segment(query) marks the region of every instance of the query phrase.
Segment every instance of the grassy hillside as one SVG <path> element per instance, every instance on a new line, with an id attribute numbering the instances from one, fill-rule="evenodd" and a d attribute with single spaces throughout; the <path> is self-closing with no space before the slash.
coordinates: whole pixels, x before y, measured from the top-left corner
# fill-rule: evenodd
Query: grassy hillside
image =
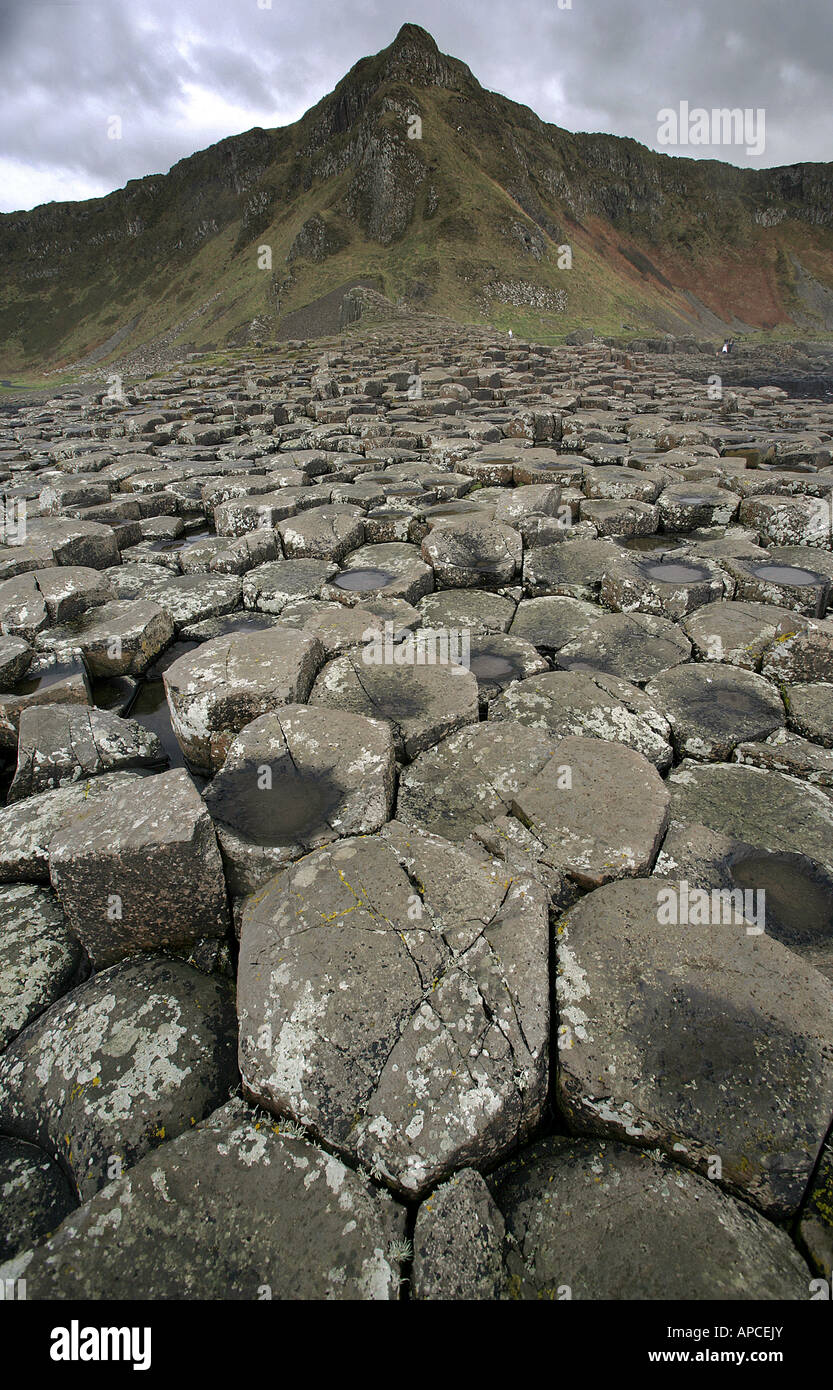
<path id="1" fill-rule="evenodd" d="M 833 330 L 833 165 L 809 165 L 770 171 L 744 171 L 729 165 L 671 158 L 617 137 L 574 135 L 542 122 L 528 109 L 482 89 L 464 64 L 441 54 L 425 31 L 406 25 L 388 49 L 357 64 L 332 93 L 290 128 L 235 136 L 176 164 L 168 174 L 137 180 L 105 198 L 0 216 L 0 375 L 6 377 L 97 364 L 168 350 L 223 348 L 253 338 L 274 336 L 286 315 L 360 277 L 374 277 L 388 298 L 464 321 L 486 323 L 550 342 L 579 326 L 605 333 L 673 331 L 708 337 L 730 323 L 737 329 Z M 409 139 L 409 118 L 419 115 L 423 138 Z M 571 248 L 572 268 L 559 265 L 559 246 Z M 271 251 L 271 267 L 264 267 L 263 245 Z"/>

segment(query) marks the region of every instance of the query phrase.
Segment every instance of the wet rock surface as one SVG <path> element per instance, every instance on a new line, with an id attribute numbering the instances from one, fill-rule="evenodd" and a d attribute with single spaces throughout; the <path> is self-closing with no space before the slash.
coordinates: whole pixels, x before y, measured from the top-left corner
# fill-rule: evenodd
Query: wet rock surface
<path id="1" fill-rule="evenodd" d="M 46 1244 L 6 1266 L 26 1278 L 28 1296 L 43 1299 L 259 1299 L 267 1288 L 273 1299 L 392 1300 L 399 1294 L 405 1212 L 364 1177 L 269 1117 L 259 1117 L 237 1100 L 216 1110 L 205 1122 L 137 1162 L 129 1172 L 68 1217 Z M 121 1237 L 114 1243 L 109 1233 L 115 1222 Z"/>
<path id="2" fill-rule="evenodd" d="M 810 1298 L 812 1276 L 829 1277 L 833 1025 L 833 660 L 830 401 L 744 385 L 715 402 L 686 357 L 588 340 L 553 349 L 472 327 L 405 318 L 320 343 L 298 341 L 185 360 L 165 376 L 131 380 L 122 400 L 72 391 L 0 408 L 0 485 L 28 505 L 26 528 L 0 549 L 0 1217 L 1 1278 L 26 1278 L 31 1298 L 257 1298 L 264 1284 L 282 1298 Z"/>
<path id="3" fill-rule="evenodd" d="M 25 1251 L 47 1239 L 78 1203 L 69 1181 L 55 1162 L 41 1149 L 34 1145 L 4 1136 L 0 1141 L 0 1192 L 3 1198 L 3 1228 L 0 1237 L 0 1259 L 7 1260 L 21 1251 Z"/>
<path id="4" fill-rule="evenodd" d="M 395 763 L 393 738 L 388 723 L 342 712 L 300 705 L 290 705 L 250 722 L 232 743 L 222 768 L 204 792 L 204 801 L 215 824 L 230 887 L 236 892 L 252 892 L 282 867 L 310 850 L 337 838 L 378 831 L 389 817 L 393 800 Z"/>
<path id="5" fill-rule="evenodd" d="M 124 962 L 96 975 L 54 1005 L 16 1038 L 0 1058 L 0 1128 L 7 1133 L 40 1145 L 56 1159 L 72 1179 L 83 1201 L 148 1150 L 188 1128 L 225 1099 L 236 1080 L 234 1011 L 228 987 L 185 964 L 158 957 Z"/>

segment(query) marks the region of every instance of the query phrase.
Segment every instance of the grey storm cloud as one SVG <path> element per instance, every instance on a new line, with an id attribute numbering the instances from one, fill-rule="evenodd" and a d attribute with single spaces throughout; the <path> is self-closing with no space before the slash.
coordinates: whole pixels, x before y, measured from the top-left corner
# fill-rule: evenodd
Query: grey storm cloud
<path id="1" fill-rule="evenodd" d="M 206 145 L 257 125 L 271 127 L 290 123 L 324 95 L 358 58 L 386 46 L 406 20 L 420 24 L 433 34 L 441 49 L 465 61 L 483 85 L 529 106 L 544 119 L 573 130 L 601 131 L 632 137 L 653 148 L 761 167 L 832 158 L 833 96 L 829 67 L 833 44 L 833 5 L 827 0 L 698 0 L 408 0 L 403 5 L 386 0 L 170 0 L 0 0 L 0 210 L 27 208 L 46 201 L 98 196 L 136 177 L 158 172 Z M 740 108 L 766 112 L 766 147 L 751 159 L 741 145 L 669 149 L 658 140 L 662 108 L 678 109 L 682 101 L 692 108 Z"/>

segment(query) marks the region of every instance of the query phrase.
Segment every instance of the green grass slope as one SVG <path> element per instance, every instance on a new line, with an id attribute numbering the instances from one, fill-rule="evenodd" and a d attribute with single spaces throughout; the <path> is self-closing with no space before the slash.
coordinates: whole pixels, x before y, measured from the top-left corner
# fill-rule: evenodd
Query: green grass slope
<path id="1" fill-rule="evenodd" d="M 0 373 L 5 377 L 114 362 L 153 349 L 217 349 L 276 333 L 285 316 L 357 279 L 372 277 L 389 299 L 459 320 L 493 325 L 550 342 L 579 326 L 606 333 L 672 330 L 706 337 L 718 321 L 761 330 L 833 330 L 833 165 L 807 165 L 762 172 L 659 155 L 628 139 L 570 133 L 542 122 L 528 109 L 482 89 L 465 65 L 442 54 L 425 31 L 406 24 L 390 47 L 356 65 L 335 90 L 292 127 L 234 136 L 175 165 L 169 173 L 136 180 L 105 198 L 0 215 Z M 415 115 L 421 120 L 421 139 L 409 138 Z"/>

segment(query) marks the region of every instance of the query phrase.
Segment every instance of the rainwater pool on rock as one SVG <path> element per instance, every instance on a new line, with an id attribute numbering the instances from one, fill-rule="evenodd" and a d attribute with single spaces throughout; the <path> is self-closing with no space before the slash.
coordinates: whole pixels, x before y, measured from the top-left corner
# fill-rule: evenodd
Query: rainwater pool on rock
<path id="1" fill-rule="evenodd" d="M 329 819 L 337 810 L 344 796 L 344 788 L 324 774 L 309 775 L 298 770 L 288 757 L 263 766 L 252 765 L 227 770 L 213 782 L 204 797 L 212 818 L 228 826 L 258 845 L 290 845 L 304 843 L 329 825 Z M 268 778 L 264 777 L 263 767 L 270 769 Z"/>
<path id="2" fill-rule="evenodd" d="M 379 569 L 370 568 L 345 570 L 335 576 L 331 582 L 336 587 L 352 592 L 372 592 L 381 588 L 392 582 L 395 576 L 392 572 Z"/>

